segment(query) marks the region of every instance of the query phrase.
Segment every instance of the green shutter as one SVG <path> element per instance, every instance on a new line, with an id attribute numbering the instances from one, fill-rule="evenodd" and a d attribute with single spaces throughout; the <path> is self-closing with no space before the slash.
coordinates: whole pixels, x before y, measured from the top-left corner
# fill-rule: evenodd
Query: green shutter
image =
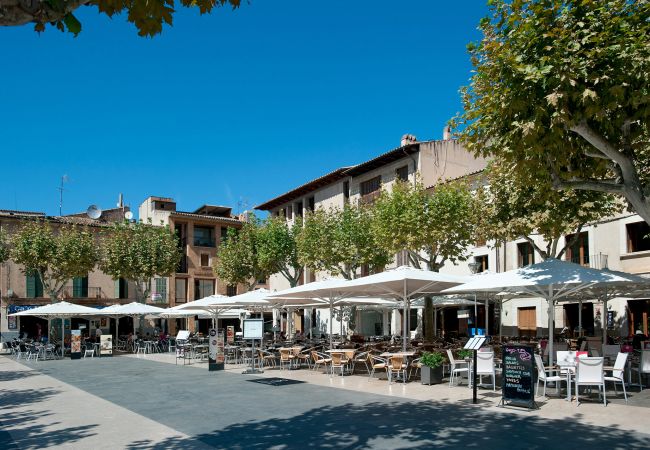
<path id="1" fill-rule="evenodd" d="M 114 280 L 114 297 L 115 299 L 119 299 L 120 297 L 120 280 L 118 279 L 116 280 Z"/>
<path id="2" fill-rule="evenodd" d="M 73 298 L 84 298 L 88 297 L 88 276 L 84 277 L 77 277 L 73 278 Z"/>
<path id="3" fill-rule="evenodd" d="M 35 298 L 36 296 L 36 285 L 35 276 L 33 275 L 26 275 L 26 297 L 29 298 Z"/>
<path id="4" fill-rule="evenodd" d="M 156 278 L 155 281 L 155 291 L 156 293 L 161 295 L 163 300 L 163 301 L 167 299 L 167 292 L 166 281 L 168 281 L 164 278 Z"/>

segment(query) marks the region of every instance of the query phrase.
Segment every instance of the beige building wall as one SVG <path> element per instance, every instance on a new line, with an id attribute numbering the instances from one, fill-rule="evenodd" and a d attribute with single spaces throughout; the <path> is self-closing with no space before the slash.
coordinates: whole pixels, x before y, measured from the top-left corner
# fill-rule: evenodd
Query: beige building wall
<path id="1" fill-rule="evenodd" d="M 488 162 L 483 158 L 478 158 L 468 151 L 456 140 L 440 140 L 420 143 L 419 162 L 421 176 L 423 184 L 427 187 L 437 184 L 438 182 L 458 178 L 484 169 Z"/>

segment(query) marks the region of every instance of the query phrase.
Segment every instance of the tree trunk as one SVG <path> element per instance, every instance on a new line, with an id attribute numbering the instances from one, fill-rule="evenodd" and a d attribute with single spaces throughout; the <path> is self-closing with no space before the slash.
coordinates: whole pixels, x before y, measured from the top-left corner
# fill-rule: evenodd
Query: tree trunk
<path id="1" fill-rule="evenodd" d="M 424 333 L 424 342 L 433 342 L 435 336 L 434 329 L 433 312 L 434 314 L 433 305 L 433 297 L 425 297 L 424 304 L 423 319 Z"/>

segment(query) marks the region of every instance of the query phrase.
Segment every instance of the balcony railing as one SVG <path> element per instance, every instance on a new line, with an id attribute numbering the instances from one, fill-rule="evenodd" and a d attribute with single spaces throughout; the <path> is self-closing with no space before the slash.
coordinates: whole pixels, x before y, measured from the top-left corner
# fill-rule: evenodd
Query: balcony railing
<path id="1" fill-rule="evenodd" d="M 582 265 L 582 266 L 597 269 L 604 269 L 608 268 L 608 255 L 600 253 L 593 255 L 585 255 L 582 257 L 574 257 L 570 259 L 571 262 Z"/>
<path id="2" fill-rule="evenodd" d="M 361 196 L 360 201 L 360 203 L 365 204 L 370 204 L 374 203 L 381 194 L 381 190 L 378 190 Z"/>
<path id="3" fill-rule="evenodd" d="M 101 287 L 91 287 L 85 288 L 70 286 L 65 286 L 62 291 L 63 298 L 71 299 L 72 298 L 102 298 L 102 292 Z"/>

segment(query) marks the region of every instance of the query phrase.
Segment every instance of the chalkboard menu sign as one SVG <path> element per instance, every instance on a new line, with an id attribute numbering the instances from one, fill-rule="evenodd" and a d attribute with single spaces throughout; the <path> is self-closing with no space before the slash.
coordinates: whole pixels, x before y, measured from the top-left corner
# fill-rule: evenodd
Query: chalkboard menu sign
<path id="1" fill-rule="evenodd" d="M 535 394 L 536 374 L 533 348 L 528 346 L 508 345 L 503 345 L 503 373 L 502 404 L 510 403 L 519 406 L 524 406 L 530 408 L 536 407 L 534 399 Z"/>

